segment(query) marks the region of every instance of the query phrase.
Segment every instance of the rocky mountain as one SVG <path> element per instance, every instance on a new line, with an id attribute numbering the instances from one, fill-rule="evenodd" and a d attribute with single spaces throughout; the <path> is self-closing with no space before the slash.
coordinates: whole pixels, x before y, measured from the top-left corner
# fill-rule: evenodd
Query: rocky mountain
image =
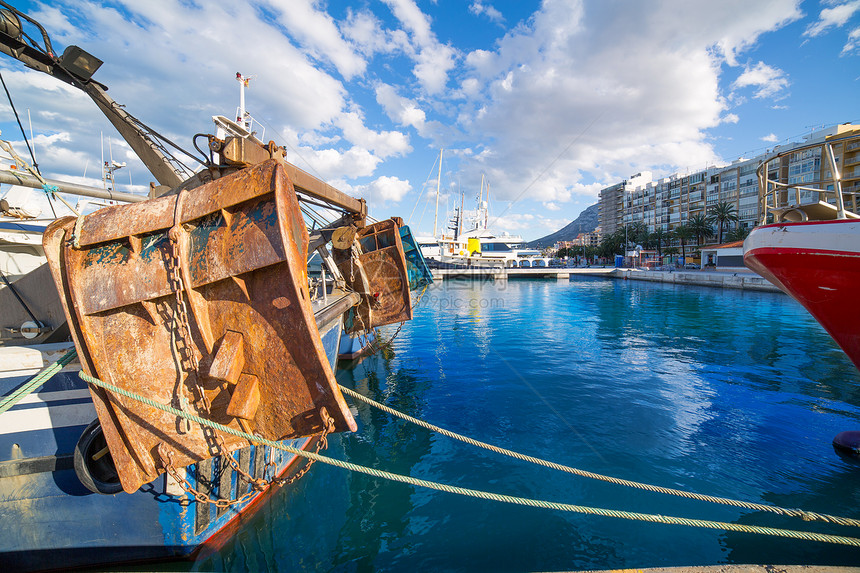
<path id="1" fill-rule="evenodd" d="M 569 241 L 574 239 L 581 233 L 585 233 L 593 231 L 599 225 L 598 214 L 598 204 L 594 204 L 586 209 L 573 221 L 561 229 L 551 234 L 528 243 L 528 246 L 534 248 L 542 248 L 550 246 L 559 241 Z"/>

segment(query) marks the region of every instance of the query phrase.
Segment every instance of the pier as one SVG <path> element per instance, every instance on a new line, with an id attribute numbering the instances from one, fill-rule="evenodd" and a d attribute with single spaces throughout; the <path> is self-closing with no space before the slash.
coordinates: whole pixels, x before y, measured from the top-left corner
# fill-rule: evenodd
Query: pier
<path id="1" fill-rule="evenodd" d="M 432 269 L 433 279 L 470 278 L 485 280 L 489 278 L 501 280 L 523 278 L 555 278 L 565 280 L 576 274 L 589 275 L 598 275 L 611 276 L 616 269 L 612 268 L 569 268 L 549 267 L 527 268 L 505 268 L 500 266 L 488 267 L 473 266 L 468 268 L 454 268 Z"/>
<path id="2" fill-rule="evenodd" d="M 465 279 L 486 280 L 531 279 L 550 279 L 567 280 L 572 276 L 598 276 L 626 280 L 636 280 L 684 285 L 705 286 L 769 292 L 783 292 L 759 275 L 746 269 L 737 269 L 713 271 L 699 270 L 656 271 L 628 268 L 600 267 L 578 268 L 547 267 L 531 268 L 505 268 L 500 266 L 484 267 L 473 266 L 468 268 L 454 268 L 432 269 L 434 280 Z"/>

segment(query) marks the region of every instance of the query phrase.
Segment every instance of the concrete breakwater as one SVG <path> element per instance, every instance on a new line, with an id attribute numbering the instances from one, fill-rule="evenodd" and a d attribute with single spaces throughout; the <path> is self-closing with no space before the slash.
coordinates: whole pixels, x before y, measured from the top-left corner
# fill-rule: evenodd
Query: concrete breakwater
<path id="1" fill-rule="evenodd" d="M 702 271 L 698 270 L 688 271 L 649 271 L 634 269 L 615 269 L 611 276 L 618 278 L 687 285 L 707 286 L 770 292 L 782 292 L 780 289 L 759 275 L 750 271 L 742 270 L 737 272 L 719 271 Z"/>
<path id="2" fill-rule="evenodd" d="M 745 269 L 730 271 L 681 270 L 673 271 L 652 271 L 637 269 L 625 269 L 596 267 L 586 268 L 525 268 L 477 267 L 433 269 L 433 277 L 438 280 L 465 279 L 498 280 L 534 278 L 553 278 L 564 280 L 576 275 L 593 276 L 600 276 L 608 278 L 646 281 L 686 285 L 704 286 L 773 292 L 782 292 L 761 276 Z"/>

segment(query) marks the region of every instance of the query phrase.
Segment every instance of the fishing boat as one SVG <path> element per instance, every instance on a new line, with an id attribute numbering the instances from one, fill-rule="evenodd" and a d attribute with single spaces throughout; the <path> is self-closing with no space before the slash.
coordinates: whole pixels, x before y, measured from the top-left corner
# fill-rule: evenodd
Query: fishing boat
<path id="1" fill-rule="evenodd" d="M 2 1 L 0 51 L 86 92 L 117 128 L 157 180 L 150 197 L 111 195 L 125 203 L 33 225 L 31 213 L 7 204 L 4 232 L 30 246 L 29 261 L 15 255 L 19 245 L 0 239 L 7 267 L 20 269 L 0 290 L 0 326 L 7 337 L 0 341 L 0 515 L 6 525 L 0 540 L 0 562 L 17 570 L 64 568 L 190 556 L 224 542 L 261 506 L 268 495 L 306 474 L 309 464 L 299 453 L 319 450 L 329 433 L 355 430 L 355 423 L 333 377 L 342 332 L 366 335 L 378 327 L 411 319 L 411 292 L 433 279 L 416 256 L 411 234 L 398 218 L 370 223 L 364 201 L 350 197 L 289 163 L 284 148 L 257 139 L 242 104 L 235 120 L 215 116 L 216 134 L 206 135 L 209 152 L 203 169 L 189 172 L 166 149 L 165 140 L 114 102 L 91 76 L 102 62 L 74 45 L 57 56 L 46 30 L 33 19 Z M 41 189 L 87 195 L 95 190 L 45 180 L 36 172 L 0 173 L 0 180 Z M 308 259 L 314 254 L 322 260 L 320 276 L 308 275 Z M 335 221 L 324 219 L 312 207 L 316 205 L 341 213 Z M 33 26 L 39 33 L 26 35 L 24 26 Z"/>
<path id="2" fill-rule="evenodd" d="M 761 225 L 753 229 L 744 242 L 744 263 L 751 269 L 764 277 L 798 301 L 816 318 L 856 365 L 860 369 L 860 308 L 856 303 L 857 286 L 860 282 L 860 212 L 857 199 L 860 180 L 860 126 L 845 124 L 833 128 L 821 139 L 779 150 L 767 158 L 758 169 L 759 195 L 765 215 Z"/>

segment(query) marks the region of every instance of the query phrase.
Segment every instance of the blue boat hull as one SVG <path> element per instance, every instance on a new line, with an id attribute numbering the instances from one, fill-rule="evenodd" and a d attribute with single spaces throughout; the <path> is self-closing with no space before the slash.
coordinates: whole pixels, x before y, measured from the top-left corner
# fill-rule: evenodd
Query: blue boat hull
<path id="1" fill-rule="evenodd" d="M 0 562 L 18 571 L 100 565 L 119 562 L 190 557 L 204 546 L 224 540 L 260 506 L 260 502 L 278 485 L 272 485 L 241 503 L 225 508 L 195 501 L 171 478 L 163 474 L 132 494 L 99 495 L 84 488 L 73 467 L 73 451 L 83 431 L 97 416 L 86 385 L 73 371 L 63 371 L 46 382 L 43 387 L 0 416 L 0 521 L 5 525 L 0 540 Z M 249 491 L 249 486 L 220 456 L 184 468 L 185 478 L 191 486 L 215 499 L 237 499 Z M 274 479 L 299 470 L 307 462 L 276 448 L 250 446 L 232 453 L 241 468 L 256 478 Z M 318 324 L 323 345 L 334 370 L 342 327 L 340 314 L 326 324 Z M 0 394 L 7 395 L 37 372 L 32 370 L 0 374 Z M 313 449 L 318 437 L 285 440 L 286 444 L 301 449 Z"/>

